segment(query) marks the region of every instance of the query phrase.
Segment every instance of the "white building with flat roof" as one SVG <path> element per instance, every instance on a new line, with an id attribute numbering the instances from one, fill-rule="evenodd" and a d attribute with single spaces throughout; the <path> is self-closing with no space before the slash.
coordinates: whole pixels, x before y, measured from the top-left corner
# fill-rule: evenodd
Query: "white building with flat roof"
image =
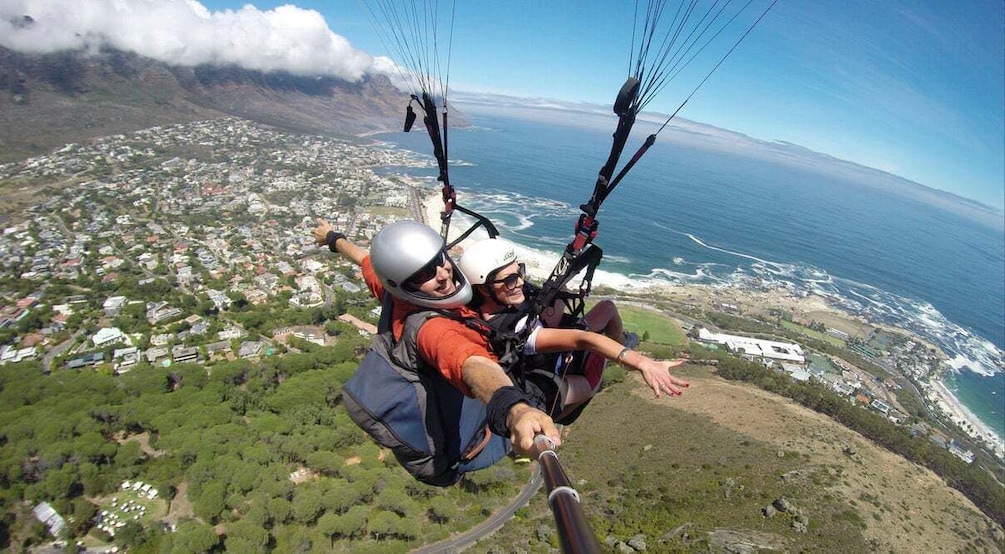
<path id="1" fill-rule="evenodd" d="M 725 345 L 732 351 L 768 359 L 801 363 L 805 363 L 805 357 L 799 344 L 779 342 L 711 332 L 702 327 L 699 331 L 699 339 L 704 342 L 710 342 Z"/>
<path id="2" fill-rule="evenodd" d="M 103 310 L 106 316 L 111 317 L 115 317 L 119 315 L 127 299 L 125 296 L 113 296 L 106 299 L 103 304 Z"/>
<path id="3" fill-rule="evenodd" d="M 124 338 L 124 334 L 116 327 L 106 327 L 100 329 L 92 338 L 94 345 L 99 348 L 110 344 L 122 341 Z"/>
<path id="4" fill-rule="evenodd" d="M 51 535 L 58 538 L 61 532 L 65 526 L 65 522 L 61 515 L 57 513 L 55 509 L 46 502 L 42 502 L 33 508 L 33 513 L 36 519 L 42 523 L 48 528 Z"/>

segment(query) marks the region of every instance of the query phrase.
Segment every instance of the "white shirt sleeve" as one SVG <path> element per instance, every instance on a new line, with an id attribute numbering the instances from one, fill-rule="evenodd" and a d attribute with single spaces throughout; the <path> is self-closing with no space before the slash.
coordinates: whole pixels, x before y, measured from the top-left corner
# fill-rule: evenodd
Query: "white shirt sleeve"
<path id="1" fill-rule="evenodd" d="M 524 355 L 533 355 L 537 354 L 536 347 L 536 339 L 539 332 L 542 328 L 542 325 L 539 320 L 535 322 L 534 327 L 527 339 L 523 351 Z M 514 331 L 518 333 L 524 330 L 527 324 L 527 317 L 525 316 L 518 321 L 514 327 Z"/>

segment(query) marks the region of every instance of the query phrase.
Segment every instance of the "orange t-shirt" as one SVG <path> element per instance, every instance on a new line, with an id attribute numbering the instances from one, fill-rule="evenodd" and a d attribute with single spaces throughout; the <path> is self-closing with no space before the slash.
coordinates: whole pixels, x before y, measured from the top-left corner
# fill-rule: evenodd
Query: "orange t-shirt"
<path id="1" fill-rule="evenodd" d="M 419 330 L 417 338 L 418 355 L 467 396 L 474 396 L 462 379 L 462 365 L 469 357 L 476 356 L 485 357 L 497 362 L 497 357 L 491 352 L 489 342 L 483 334 L 454 319 L 443 317 L 436 317 L 428 320 Z M 411 313 L 425 309 L 394 297 L 392 319 L 392 332 L 395 340 L 400 340 L 404 329 L 405 320 Z M 369 255 L 361 263 L 364 279 L 371 293 L 378 299 L 382 299 L 385 291 L 375 273 Z M 479 317 L 479 313 L 464 306 L 450 311 L 462 318 Z"/>

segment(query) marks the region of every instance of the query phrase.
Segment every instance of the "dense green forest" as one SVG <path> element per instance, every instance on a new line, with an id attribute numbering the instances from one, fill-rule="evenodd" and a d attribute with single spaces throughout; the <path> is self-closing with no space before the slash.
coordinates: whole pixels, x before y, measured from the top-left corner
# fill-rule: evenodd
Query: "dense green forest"
<path id="1" fill-rule="evenodd" d="M 417 483 L 358 429 L 340 406 L 341 387 L 357 367 L 357 355 L 366 347 L 363 338 L 346 336 L 337 346 L 324 348 L 301 343 L 302 352 L 256 361 L 221 362 L 210 367 L 180 364 L 166 367 L 140 366 L 118 377 L 92 370 L 59 370 L 45 376 L 37 363 L 0 366 L 0 491 L 3 513 L 0 523 L 0 546 L 17 551 L 51 540 L 30 509 L 45 500 L 67 521 L 63 539 L 95 546 L 109 541 L 135 552 L 306 552 L 314 549 L 351 550 L 402 551 L 474 525 L 490 510 L 506 502 L 526 480 L 528 470 L 505 461 L 488 470 L 470 474 L 459 488 L 439 489 Z M 143 500 L 149 511 L 118 528 L 114 538 L 97 527 L 103 511 L 110 512 L 124 481 L 143 481 L 159 491 L 156 500 Z"/>

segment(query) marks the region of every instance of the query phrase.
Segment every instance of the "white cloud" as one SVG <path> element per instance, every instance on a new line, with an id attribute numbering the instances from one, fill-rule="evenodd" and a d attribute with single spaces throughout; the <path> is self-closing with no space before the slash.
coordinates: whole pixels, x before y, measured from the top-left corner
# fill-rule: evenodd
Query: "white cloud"
<path id="1" fill-rule="evenodd" d="M 129 51 L 171 64 L 190 66 L 202 64 L 231 65 L 258 71 L 285 71 L 299 75 L 330 75 L 353 81 L 374 70 L 374 58 L 352 46 L 347 39 L 330 31 L 320 12 L 286 5 L 265 12 L 247 4 L 242 9 L 211 12 L 196 0 L 3 0 L 0 4 L 0 46 L 21 52 L 46 53 L 69 49 L 96 50 L 103 46 Z M 19 25 L 26 14 L 35 21 L 29 25 Z"/>

